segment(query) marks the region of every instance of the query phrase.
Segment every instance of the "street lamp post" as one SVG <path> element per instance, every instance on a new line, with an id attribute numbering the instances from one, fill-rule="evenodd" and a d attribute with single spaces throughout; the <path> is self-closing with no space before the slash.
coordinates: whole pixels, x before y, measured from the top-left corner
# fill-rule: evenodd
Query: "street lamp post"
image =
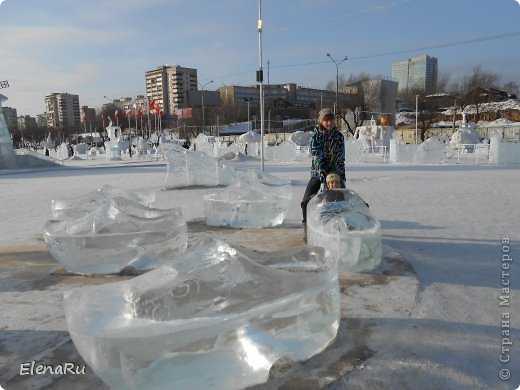
<path id="1" fill-rule="evenodd" d="M 336 108 L 338 104 L 338 100 L 339 80 L 339 65 L 348 59 L 346 55 L 342 60 L 338 62 L 334 59 L 332 57 L 330 54 L 331 53 L 325 53 L 336 66 L 336 71 L 337 69 L 336 76 L 336 94 L 334 111 L 335 115 L 336 113 Z"/>
<path id="2" fill-rule="evenodd" d="M 202 125 L 204 135 L 205 133 L 205 116 L 204 97 L 204 88 L 208 85 L 214 82 L 213 80 L 210 81 L 204 84 L 200 84 L 199 82 L 199 85 L 201 85 L 201 97 L 202 115 Z"/>

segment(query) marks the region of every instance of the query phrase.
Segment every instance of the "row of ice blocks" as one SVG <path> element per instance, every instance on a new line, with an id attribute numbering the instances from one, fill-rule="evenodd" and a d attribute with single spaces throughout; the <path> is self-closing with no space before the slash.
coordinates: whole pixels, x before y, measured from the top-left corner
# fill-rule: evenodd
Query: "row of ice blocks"
<path id="1" fill-rule="evenodd" d="M 75 288 L 64 293 L 64 303 L 67 325 L 76 348 L 93 371 L 113 389 L 238 389 L 265 382 L 268 378 L 271 365 L 278 359 L 305 360 L 325 349 L 335 339 L 339 323 L 340 309 L 337 264 L 329 251 L 318 247 L 306 247 L 276 252 L 255 252 L 255 259 L 251 258 L 224 242 L 206 237 L 170 262 L 171 266 L 163 266 L 131 280 L 97 286 Z"/>
<path id="2" fill-rule="evenodd" d="M 307 207 L 307 245 L 321 246 L 330 250 L 337 261 L 339 272 L 357 272 L 372 269 L 380 264 L 382 255 L 382 236 L 380 224 L 370 211 L 364 200 L 354 191 L 346 189 L 333 189 L 335 190 L 321 192 L 310 200 Z"/>
<path id="3" fill-rule="evenodd" d="M 154 198 L 153 193 L 126 193 L 109 186 L 105 186 L 95 193 L 72 201 L 52 201 L 53 219 L 46 222 L 44 226 L 44 238 L 50 252 L 58 262 L 70 271 L 82 273 L 116 273 L 129 266 L 136 270 L 144 270 L 154 268 L 164 263 L 166 259 L 185 250 L 187 246 L 187 227 L 181 208 L 177 208 L 162 210 L 149 207 Z"/>
<path id="4" fill-rule="evenodd" d="M 234 183 L 221 190 L 215 190 L 203 196 L 204 203 L 206 224 L 213 226 L 228 226 L 236 228 L 257 228 L 277 226 L 283 223 L 287 213 L 291 196 L 291 191 L 289 183 L 268 174 L 255 170 L 236 170 Z"/>

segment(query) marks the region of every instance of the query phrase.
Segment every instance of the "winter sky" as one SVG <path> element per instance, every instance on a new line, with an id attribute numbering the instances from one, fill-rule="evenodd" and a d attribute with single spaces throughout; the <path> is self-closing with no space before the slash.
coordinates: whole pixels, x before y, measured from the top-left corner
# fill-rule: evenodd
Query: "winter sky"
<path id="1" fill-rule="evenodd" d="M 0 0 L 0 80 L 9 80 L 10 88 L 1 92 L 10 98 L 3 106 L 16 107 L 19 115 L 44 113 L 44 95 L 54 92 L 67 92 L 80 95 L 80 104 L 98 108 L 107 101 L 102 97 L 116 98 L 144 94 L 144 73 L 166 63 L 197 68 L 199 80 L 203 84 L 213 80 L 208 89 L 230 84 L 250 85 L 255 83 L 255 72 L 259 66 L 258 32 L 257 28 L 258 0 L 91 0 L 82 2 L 57 0 Z M 501 82 L 515 81 L 520 84 L 520 29 L 518 25 L 520 6 L 515 0 L 270 0 L 262 0 L 263 35 L 263 64 L 267 83 L 267 63 L 269 59 L 269 82 L 274 83 L 294 82 L 307 87 L 324 88 L 328 82 L 335 80 L 336 68 L 325 53 L 339 61 L 347 55 L 349 60 L 340 65 L 340 74 L 347 76 L 364 72 L 391 78 L 392 63 L 425 53 L 438 58 L 440 72 L 450 74 L 453 79 L 468 73 L 479 63 L 484 70 L 502 74 Z"/>

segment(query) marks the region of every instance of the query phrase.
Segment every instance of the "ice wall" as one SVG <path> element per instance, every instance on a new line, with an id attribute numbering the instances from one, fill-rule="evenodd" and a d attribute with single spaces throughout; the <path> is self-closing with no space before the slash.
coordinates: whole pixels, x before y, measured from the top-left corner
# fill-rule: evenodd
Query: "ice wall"
<path id="1" fill-rule="evenodd" d="M 279 146 L 272 146 L 265 148 L 265 155 L 267 160 L 274 161 L 295 161 L 297 157 L 296 150 L 297 145 L 291 140 L 283 141 Z"/>
<path id="2" fill-rule="evenodd" d="M 505 139 L 497 137 L 492 137 L 490 140 L 489 163 L 496 164 L 520 164 L 520 142 L 515 142 L 509 141 Z"/>
<path id="3" fill-rule="evenodd" d="M 413 163 L 414 159 L 414 156 L 418 146 L 417 144 L 412 144 L 400 143 L 399 141 L 392 139 L 390 142 L 389 160 L 393 163 Z"/>
<path id="4" fill-rule="evenodd" d="M 322 248 L 310 247 L 270 253 L 255 253 L 254 260 L 224 242 L 206 238 L 175 259 L 171 266 L 162 267 L 127 281 L 72 289 L 64 292 L 64 303 L 67 325 L 76 348 L 93 371 L 113 389 L 239 389 L 266 382 L 272 364 L 279 359 L 305 360 L 325 349 L 336 337 L 340 313 L 337 265 L 329 252 Z"/>
<path id="5" fill-rule="evenodd" d="M 169 189 L 192 186 L 207 186 L 228 185 L 232 183 L 234 178 L 234 168 L 221 163 L 204 153 L 197 151 L 189 150 L 174 144 L 162 144 L 161 148 L 167 160 L 167 172 L 165 180 L 165 188 Z"/>

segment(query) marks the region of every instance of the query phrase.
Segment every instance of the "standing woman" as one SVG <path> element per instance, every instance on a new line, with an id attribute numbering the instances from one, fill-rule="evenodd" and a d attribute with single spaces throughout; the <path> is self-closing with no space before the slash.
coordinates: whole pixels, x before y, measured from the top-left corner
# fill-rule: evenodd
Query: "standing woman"
<path id="1" fill-rule="evenodd" d="M 319 190 L 322 183 L 325 183 L 326 177 L 329 173 L 334 173 L 340 176 L 341 180 L 341 187 L 345 189 L 345 146 L 343 134 L 335 127 L 335 119 L 333 111 L 329 108 L 324 108 L 319 113 L 317 126 L 314 130 L 310 143 L 310 149 L 312 157 L 311 176 L 301 203 L 304 225 L 306 222 L 306 208 L 309 201 Z"/>

